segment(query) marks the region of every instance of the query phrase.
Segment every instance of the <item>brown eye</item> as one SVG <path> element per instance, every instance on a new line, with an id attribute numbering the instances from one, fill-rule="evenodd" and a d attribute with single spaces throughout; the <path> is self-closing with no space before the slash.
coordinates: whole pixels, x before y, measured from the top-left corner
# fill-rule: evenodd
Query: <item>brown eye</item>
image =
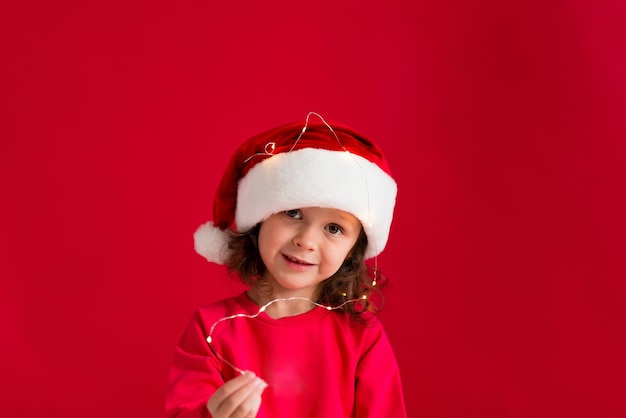
<path id="1" fill-rule="evenodd" d="M 342 232 L 343 234 L 343 229 L 339 226 L 335 224 L 328 224 L 325 229 L 332 235 L 340 235 Z"/>
<path id="2" fill-rule="evenodd" d="M 302 214 L 300 210 L 296 209 L 291 209 L 293 210 L 287 210 L 283 212 L 287 217 L 294 219 L 300 219 L 302 218 Z"/>

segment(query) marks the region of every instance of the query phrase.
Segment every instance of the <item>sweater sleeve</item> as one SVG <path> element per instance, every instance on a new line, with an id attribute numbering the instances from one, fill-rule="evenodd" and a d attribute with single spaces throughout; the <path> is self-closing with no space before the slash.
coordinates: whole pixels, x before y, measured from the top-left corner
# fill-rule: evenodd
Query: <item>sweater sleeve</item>
<path id="1" fill-rule="evenodd" d="M 199 312 L 196 312 L 189 323 L 175 350 L 170 371 L 168 389 L 166 395 L 166 418 L 206 418 L 210 417 L 206 404 L 211 395 L 225 382 L 220 372 L 219 362 L 211 351 L 205 339 L 205 332 Z"/>
<path id="2" fill-rule="evenodd" d="M 355 400 L 356 404 L 356 418 L 384 417 L 389 418 L 406 418 L 406 413 L 399 369 L 394 353 L 382 326 L 379 323 L 376 327 L 376 337 L 361 359 L 357 367 Z"/>

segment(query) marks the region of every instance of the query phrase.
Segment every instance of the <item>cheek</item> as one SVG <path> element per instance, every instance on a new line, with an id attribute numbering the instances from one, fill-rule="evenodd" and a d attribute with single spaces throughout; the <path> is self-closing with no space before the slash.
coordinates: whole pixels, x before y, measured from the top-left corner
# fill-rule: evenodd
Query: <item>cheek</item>
<path id="1" fill-rule="evenodd" d="M 336 248 L 332 251 L 330 251 L 330 255 L 332 263 L 336 265 L 337 269 L 341 266 L 348 256 L 349 255 L 353 245 L 344 245 L 339 248 Z"/>
<path id="2" fill-rule="evenodd" d="M 270 242 L 271 240 L 271 234 L 267 234 L 263 232 L 263 228 L 259 231 L 258 240 L 258 250 L 261 256 L 264 261 L 267 254 L 268 250 L 271 246 Z"/>
<path id="3" fill-rule="evenodd" d="M 262 224 L 259 231 L 258 240 L 258 246 L 259 252 L 264 262 L 276 252 L 280 250 L 281 244 L 280 246 L 281 240 L 280 231 L 275 228 L 271 228 L 265 227 L 264 229 L 265 224 Z"/>
<path id="4" fill-rule="evenodd" d="M 342 264 L 347 258 L 353 254 L 353 251 L 361 251 L 357 249 L 356 248 L 358 240 L 359 242 L 358 237 L 355 237 L 347 243 L 346 244 L 342 249 L 342 253 L 343 257 L 341 260 L 340 264 Z"/>

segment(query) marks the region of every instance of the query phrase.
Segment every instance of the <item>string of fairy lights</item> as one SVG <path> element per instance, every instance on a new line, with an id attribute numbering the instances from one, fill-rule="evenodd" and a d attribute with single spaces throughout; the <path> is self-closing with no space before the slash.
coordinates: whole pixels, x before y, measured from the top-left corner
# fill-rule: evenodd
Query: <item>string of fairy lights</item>
<path id="1" fill-rule="evenodd" d="M 215 321 L 210 328 L 206 340 L 214 354 L 224 363 L 231 367 L 240 374 L 244 374 L 246 372 L 222 356 L 215 347 L 215 329 L 221 323 L 238 319 L 244 319 L 253 320 L 266 311 L 267 308 L 276 303 L 280 302 L 307 301 L 313 305 L 313 309 L 324 309 L 330 311 L 338 310 L 342 308 L 347 304 L 362 301 L 367 299 L 367 295 L 363 294 L 360 298 L 347 300 L 336 306 L 330 306 L 319 303 L 305 297 L 300 297 L 278 298 L 271 300 L 259 308 L 257 312 L 253 314 L 245 313 L 238 313 L 221 318 Z M 288 152 L 292 152 L 302 136 L 307 130 L 311 116 L 317 116 L 332 134 L 339 145 L 352 159 L 363 173 L 366 190 L 369 190 L 368 180 L 363 168 L 350 152 L 342 145 L 337 134 L 321 115 L 315 112 L 309 112 L 306 117 L 304 126 Z M 262 152 L 256 153 L 248 157 L 244 162 L 245 163 L 257 156 L 273 156 L 276 146 L 276 142 L 268 142 L 265 146 Z M 378 267 L 378 257 L 374 257 L 373 279 L 370 286 L 375 287 L 377 283 Z M 370 197 L 368 192 L 367 201 L 368 213 L 370 213 Z"/>
<path id="2" fill-rule="evenodd" d="M 304 301 L 310 302 L 316 308 L 320 308 L 331 311 L 343 308 L 346 304 L 356 302 L 367 299 L 367 295 L 363 295 L 360 299 L 350 299 L 345 301 L 339 305 L 335 306 L 328 306 L 314 301 L 308 298 L 304 297 L 275 298 L 259 308 L 257 312 L 253 314 L 245 313 L 239 313 L 223 317 L 214 322 L 210 328 L 206 340 L 214 353 L 220 360 L 231 367 L 242 375 L 245 371 L 235 365 L 226 359 L 217 351 L 213 345 L 215 328 L 222 322 L 229 321 L 241 318 L 248 319 L 254 319 L 266 311 L 267 308 L 272 305 L 279 302 Z"/>

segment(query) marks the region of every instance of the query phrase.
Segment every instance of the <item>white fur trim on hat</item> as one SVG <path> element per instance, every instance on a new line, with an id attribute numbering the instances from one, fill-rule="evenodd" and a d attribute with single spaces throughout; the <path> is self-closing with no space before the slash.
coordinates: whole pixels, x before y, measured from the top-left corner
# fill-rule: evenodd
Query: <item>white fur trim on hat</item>
<path id="1" fill-rule="evenodd" d="M 206 258 L 208 261 L 220 264 L 224 264 L 228 256 L 228 244 L 230 235 L 230 231 L 220 229 L 214 226 L 212 220 L 198 227 L 194 234 L 194 245 L 196 252 Z"/>
<path id="2" fill-rule="evenodd" d="M 309 207 L 322 207 L 339 209 L 351 213 L 361 221 L 368 239 L 365 258 L 371 258 L 381 253 L 387 243 L 397 191 L 396 182 L 377 165 L 364 158 L 352 153 L 315 148 L 304 148 L 296 151 L 278 154 L 255 165 L 239 182 L 235 220 L 238 231 L 243 232 L 250 229 L 273 214 L 285 210 Z"/>

